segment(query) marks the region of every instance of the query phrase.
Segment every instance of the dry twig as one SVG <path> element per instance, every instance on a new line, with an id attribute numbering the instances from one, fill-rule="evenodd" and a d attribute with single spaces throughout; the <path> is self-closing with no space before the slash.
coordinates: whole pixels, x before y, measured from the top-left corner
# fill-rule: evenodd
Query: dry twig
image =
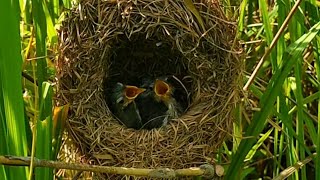
<path id="1" fill-rule="evenodd" d="M 199 168 L 197 167 L 185 169 L 179 169 L 175 170 L 167 168 L 148 169 L 144 168 L 128 168 L 122 167 L 102 166 L 81 164 L 60 162 L 57 161 L 45 160 L 34 158 L 34 167 L 43 167 L 61 169 L 68 169 L 75 170 L 96 172 L 103 173 L 118 174 L 123 175 L 140 176 L 144 176 L 156 178 L 174 178 L 180 176 L 199 176 L 212 177 L 217 176 L 216 174 L 220 175 L 220 171 L 216 173 L 215 169 L 219 169 L 223 168 L 219 165 L 214 166 L 207 164 L 201 165 Z M 0 156 L 0 164 L 14 166 L 30 166 L 31 158 L 27 157 L 10 156 Z"/>

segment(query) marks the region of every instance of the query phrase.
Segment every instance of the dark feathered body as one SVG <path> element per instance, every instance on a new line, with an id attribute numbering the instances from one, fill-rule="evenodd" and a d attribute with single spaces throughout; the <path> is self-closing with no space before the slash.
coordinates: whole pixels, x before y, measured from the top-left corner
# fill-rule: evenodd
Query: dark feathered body
<path id="1" fill-rule="evenodd" d="M 129 128 L 140 129 L 142 126 L 142 122 L 140 114 L 135 102 L 136 101 L 129 102 L 126 99 L 124 92 L 126 87 L 122 84 L 121 83 L 117 83 L 112 90 L 110 98 L 111 105 L 110 108 L 111 110 L 120 122 L 122 124 Z"/>
<path id="2" fill-rule="evenodd" d="M 145 129 L 149 129 L 158 128 L 166 124 L 168 120 L 168 116 L 167 113 L 168 109 L 166 105 L 162 102 L 159 102 L 155 100 L 155 94 L 152 90 L 148 89 L 137 98 L 136 103 L 141 115 L 142 123 L 143 124 L 142 128 Z"/>
<path id="3" fill-rule="evenodd" d="M 150 79 L 147 78 L 142 81 L 144 82 L 140 87 L 148 89 L 138 97 L 136 101 L 137 102 L 137 106 L 141 115 L 142 122 L 143 124 L 143 128 L 146 129 L 158 128 L 167 124 L 169 120 L 173 118 L 177 118 L 181 111 L 179 110 L 181 109 L 179 105 L 176 101 L 172 96 L 174 89 L 175 88 L 168 84 L 164 80 L 160 79 Z"/>

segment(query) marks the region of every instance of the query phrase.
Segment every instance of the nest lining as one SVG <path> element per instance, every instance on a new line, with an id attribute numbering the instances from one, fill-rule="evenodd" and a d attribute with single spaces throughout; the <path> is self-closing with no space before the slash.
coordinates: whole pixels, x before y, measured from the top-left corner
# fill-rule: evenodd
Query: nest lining
<path id="1" fill-rule="evenodd" d="M 72 136 L 84 154 L 95 159 L 95 163 L 102 165 L 147 168 L 161 167 L 176 168 L 186 168 L 200 165 L 207 161 L 213 161 L 216 151 L 227 133 L 231 131 L 232 119 L 232 111 L 238 98 L 239 84 L 242 65 L 236 54 L 232 53 L 233 42 L 235 35 L 233 26 L 227 22 L 217 2 L 198 1 L 194 3 L 202 17 L 205 30 L 185 5 L 183 1 L 160 0 L 112 1 L 83 0 L 78 7 L 73 9 L 64 22 L 61 31 L 61 55 L 57 63 L 58 94 L 57 101 L 58 105 L 70 103 L 69 127 Z M 114 118 L 109 110 L 104 97 L 104 87 L 113 81 L 135 81 L 129 78 L 137 76 L 151 72 L 154 76 L 168 74 L 179 74 L 190 78 L 191 103 L 187 111 L 179 118 L 171 121 L 167 126 L 149 131 L 145 130 L 138 131 L 121 126 Z M 123 67 L 141 66 L 138 61 L 147 67 L 142 69 L 141 74 L 127 70 L 123 71 Z M 158 42 L 164 48 L 159 49 Z M 120 77 L 115 75 L 120 72 Z"/>

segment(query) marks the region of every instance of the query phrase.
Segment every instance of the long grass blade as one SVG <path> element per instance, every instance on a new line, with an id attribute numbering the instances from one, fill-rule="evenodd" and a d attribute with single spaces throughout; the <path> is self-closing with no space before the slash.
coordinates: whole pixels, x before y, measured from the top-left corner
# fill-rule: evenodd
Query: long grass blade
<path id="1" fill-rule="evenodd" d="M 304 128 L 304 118 L 305 120 L 303 109 L 303 104 L 302 83 L 302 67 L 303 69 L 302 62 L 302 57 L 301 57 L 297 59 L 294 70 L 294 81 L 291 86 L 296 100 L 297 105 L 296 124 L 296 135 L 297 133 L 299 139 L 305 141 Z M 289 25 L 290 39 L 292 41 L 296 41 L 303 33 L 301 23 L 303 24 L 305 19 L 301 18 L 302 15 L 300 11 L 296 11 L 298 12 L 295 14 L 293 19 Z M 296 145 L 292 144 L 295 148 L 295 151 L 288 151 L 291 152 L 291 157 L 294 158 L 290 165 L 291 165 L 302 159 L 305 159 L 305 149 L 302 144 L 301 146 L 298 142 L 294 144 Z M 306 178 L 306 170 L 304 166 L 301 170 L 301 174 L 299 177 L 299 172 L 296 172 L 294 176 L 296 179 L 300 179 L 305 180 Z M 304 3 L 301 3 L 299 8 L 303 10 Z M 295 152 L 299 154 L 297 158 Z"/>
<path id="2" fill-rule="evenodd" d="M 265 93 L 262 97 L 260 103 L 261 108 L 261 112 L 255 112 L 252 123 L 248 127 L 245 135 L 248 137 L 256 137 L 242 140 L 239 146 L 238 150 L 234 156 L 229 169 L 226 175 L 226 179 L 235 179 L 239 175 L 233 172 L 240 172 L 239 171 L 245 157 L 255 143 L 257 135 L 262 131 L 267 118 L 269 116 L 276 99 L 280 91 L 282 85 L 285 79 L 288 75 L 293 66 L 298 58 L 300 58 L 302 54 L 305 49 L 317 34 L 320 29 L 320 22 L 311 28 L 309 32 L 301 37 L 295 42 L 287 48 L 286 54 L 284 58 L 285 60 L 283 64 L 280 69 L 278 69 L 272 77 L 268 85 L 267 89 Z M 233 173 L 229 170 L 232 169 Z"/>
<path id="3" fill-rule="evenodd" d="M 42 57 L 46 57 L 47 53 L 46 43 L 47 33 L 47 26 L 46 17 L 44 12 L 43 1 L 39 0 L 33 0 L 32 5 L 33 19 L 36 37 L 36 56 L 41 58 L 37 59 L 36 64 L 36 68 L 37 76 L 33 78 L 37 77 L 37 81 L 39 86 L 37 90 L 35 90 L 35 94 L 36 98 L 41 99 L 42 97 L 42 84 L 47 78 L 48 77 L 47 72 L 47 67 L 46 58 Z M 36 150 L 35 148 L 36 148 L 35 144 L 37 144 L 36 139 L 37 141 L 37 132 L 38 128 L 37 127 L 38 119 L 37 115 L 36 115 L 33 122 L 35 127 L 34 129 L 33 127 L 33 140 L 32 145 L 31 156 L 30 171 L 29 180 L 31 180 L 33 175 L 33 158 L 35 154 Z M 34 60 L 33 63 L 33 67 L 35 66 Z M 35 107 L 35 109 L 39 109 L 39 107 Z M 41 92 L 38 95 L 37 92 Z"/>
<path id="4" fill-rule="evenodd" d="M 245 158 L 245 159 L 249 160 L 253 158 L 254 155 L 258 149 L 269 136 L 272 132 L 274 129 L 272 128 L 268 130 L 269 131 L 262 135 L 262 136 L 257 142 L 250 150 Z"/>
<path id="5" fill-rule="evenodd" d="M 315 161 L 315 169 L 316 175 L 315 179 L 320 179 L 320 122 L 320 98 L 318 99 L 317 108 L 318 112 L 317 121 L 317 136 L 316 149 L 317 155 Z M 315 65 L 316 73 L 318 80 L 319 83 L 320 81 L 320 38 L 319 38 L 313 42 L 315 42 L 315 52 L 317 52 L 317 55 L 315 59 Z M 318 91 L 320 91 L 320 86 L 318 86 Z"/>
<path id="6" fill-rule="evenodd" d="M 22 93 L 21 76 L 22 59 L 21 54 L 20 32 L 19 27 L 19 16 L 20 12 L 19 7 L 19 1 L 0 1 L 0 24 L 6 28 L 0 28 L 0 61 L 1 101 L 0 105 L 1 117 L 1 127 L 4 131 L 5 135 L 2 137 L 7 138 L 0 146 L 1 152 L 5 152 L 12 155 L 21 156 L 27 156 L 27 147 L 26 132 Z M 6 177 L 9 179 L 24 179 L 28 173 L 28 168 L 22 167 L 8 167 L 4 168 L 0 167 L 2 174 L 4 169 L 6 170 Z"/>
<path id="7" fill-rule="evenodd" d="M 37 127 L 36 148 L 37 146 L 36 153 L 36 157 L 39 158 L 43 159 L 52 160 L 52 129 L 53 125 L 52 116 L 52 99 L 53 91 L 52 87 L 49 83 L 45 82 L 42 85 L 42 97 L 40 100 L 40 109 L 39 118 L 37 123 Z M 37 168 L 35 171 L 36 179 L 53 179 L 53 169 L 49 168 Z"/>
<path id="8" fill-rule="evenodd" d="M 65 126 L 66 121 L 68 116 L 69 107 L 70 105 L 68 104 L 60 107 L 56 107 L 54 108 L 53 119 L 53 133 L 52 131 L 53 137 L 53 159 L 57 159 L 56 158 L 58 155 L 62 141 L 62 137 Z"/>
<path id="9" fill-rule="evenodd" d="M 267 1 L 263 0 L 259 0 L 259 6 L 260 8 L 263 21 L 263 25 L 266 37 L 266 39 L 268 46 L 270 46 L 272 42 L 273 37 L 272 30 L 272 26 L 270 22 L 269 17 Z M 273 72 L 277 69 L 277 65 L 276 58 L 274 51 L 272 52 L 271 53 L 271 58 L 269 58 L 271 61 Z"/>
<path id="10" fill-rule="evenodd" d="M 203 20 L 202 21 L 202 17 L 197 9 L 194 5 L 192 0 L 184 0 L 184 3 L 190 12 L 195 16 L 201 27 L 204 33 L 206 31 Z"/>
<path id="11" fill-rule="evenodd" d="M 44 13 L 43 1 L 39 0 L 33 0 L 32 3 L 32 8 L 34 24 L 36 36 L 36 55 L 41 58 L 37 58 L 37 76 L 39 87 L 39 92 L 42 92 L 41 88 L 41 84 L 47 79 L 47 67 L 46 58 L 42 58 L 47 56 L 47 51 L 46 44 L 47 30 L 46 14 Z M 38 98 L 41 98 L 41 94 L 40 97 Z"/>
<path id="12" fill-rule="evenodd" d="M 52 14 L 50 14 L 49 10 L 45 1 L 42 1 L 42 6 L 44 15 L 46 19 L 46 23 L 47 35 L 49 43 L 53 45 L 53 44 L 57 42 L 57 35 L 56 31 L 54 27 L 55 18 L 53 17 L 55 17 L 54 13 Z M 52 11 L 53 12 L 54 12 L 53 8 Z"/>
<path id="13" fill-rule="evenodd" d="M 243 0 L 240 6 L 240 13 L 238 25 L 238 30 L 239 32 L 243 32 L 245 24 L 244 25 L 245 17 L 245 12 L 246 12 L 245 10 L 248 3 L 248 0 Z"/>
<path id="14" fill-rule="evenodd" d="M 7 127 L 6 123 L 5 116 L 4 102 L 2 89 L 3 89 L 1 82 L 0 84 L 0 142 L 2 143 L 2 147 L 0 147 L 0 154 L 8 154 L 8 150 L 7 141 L 8 138 L 6 133 L 4 132 L 7 132 Z M 6 170 L 5 166 L 1 165 L 0 166 L 0 177 L 3 177 L 4 179 L 5 180 L 7 179 L 7 174 L 8 170 Z M 1 76 L 1 72 L 0 75 L 0 79 L 2 79 Z"/>
<path id="15" fill-rule="evenodd" d="M 320 179 L 320 128 L 320 98 L 318 95 L 317 106 L 317 126 L 314 127 L 317 128 L 317 132 L 316 136 L 317 142 L 313 143 L 316 145 L 316 150 L 317 156 L 315 156 L 315 179 Z M 318 93 L 320 92 L 320 88 L 319 84 L 320 80 L 320 39 L 319 34 L 316 39 L 313 42 L 313 48 L 315 60 L 316 80 L 315 86 L 318 90 L 317 94 Z M 308 9 L 310 16 L 310 21 L 311 25 L 318 23 L 319 19 L 320 19 L 319 6 L 319 1 L 315 0 L 309 0 L 311 1 L 306 1 L 306 9 Z M 310 126 L 312 125 L 308 125 L 308 129 Z M 318 6 L 317 8 L 317 4 L 318 2 Z"/>

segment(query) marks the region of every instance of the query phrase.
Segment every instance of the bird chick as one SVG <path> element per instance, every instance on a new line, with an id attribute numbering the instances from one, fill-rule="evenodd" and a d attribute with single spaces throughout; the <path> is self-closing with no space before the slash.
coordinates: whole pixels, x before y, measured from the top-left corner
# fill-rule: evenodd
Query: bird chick
<path id="1" fill-rule="evenodd" d="M 174 97 L 173 98 L 174 87 L 172 86 L 168 83 L 163 80 L 157 79 L 156 80 L 154 86 L 155 98 L 158 102 L 162 102 L 168 107 L 167 114 L 170 118 L 176 118 L 178 117 L 180 113 L 180 109 L 179 105 L 176 101 Z"/>
<path id="2" fill-rule="evenodd" d="M 146 79 L 141 87 L 148 89 L 140 95 L 136 100 L 137 104 L 141 117 L 143 125 L 142 128 L 145 129 L 149 129 L 158 128 L 167 124 L 170 119 L 178 117 L 179 112 L 178 111 L 177 104 L 175 100 L 172 96 L 173 90 L 174 90 L 172 86 L 164 81 L 159 79 L 154 80 Z"/>
<path id="3" fill-rule="evenodd" d="M 142 125 L 142 122 L 140 114 L 135 102 L 135 99 L 142 93 L 146 90 L 146 89 L 135 87 L 137 86 L 124 85 L 121 83 L 117 83 L 113 89 L 112 91 L 111 100 L 111 109 L 120 122 L 129 128 L 140 129 Z"/>

